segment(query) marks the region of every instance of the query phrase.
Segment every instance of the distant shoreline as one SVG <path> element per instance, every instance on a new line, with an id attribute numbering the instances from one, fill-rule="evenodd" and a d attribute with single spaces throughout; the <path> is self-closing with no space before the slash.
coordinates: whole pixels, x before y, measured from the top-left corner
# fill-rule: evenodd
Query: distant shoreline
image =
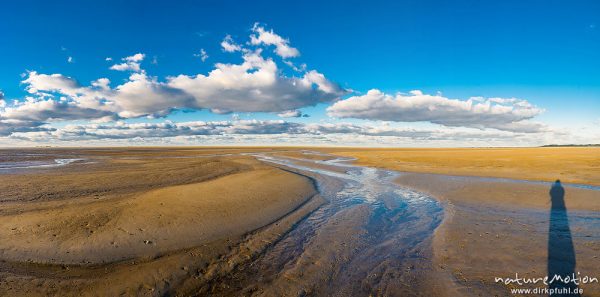
<path id="1" fill-rule="evenodd" d="M 559 144 L 552 144 L 548 145 L 544 145 L 540 147 L 600 147 L 600 144 L 563 144 L 565 145 Z"/>

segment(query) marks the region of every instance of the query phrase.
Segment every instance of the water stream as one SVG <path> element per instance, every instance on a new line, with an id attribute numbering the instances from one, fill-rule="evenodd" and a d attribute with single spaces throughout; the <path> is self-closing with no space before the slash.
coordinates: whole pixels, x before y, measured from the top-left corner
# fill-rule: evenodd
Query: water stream
<path id="1" fill-rule="evenodd" d="M 427 287 L 427 277 L 431 271 L 431 240 L 433 232 L 442 220 L 443 210 L 439 203 L 431 197 L 399 186 L 393 183 L 396 173 L 388 171 L 345 164 L 346 158 L 326 161 L 298 160 L 261 154 L 255 156 L 261 160 L 313 178 L 316 182 L 319 192 L 328 202 L 307 217 L 257 259 L 232 274 L 231 278 L 240 283 L 220 293 L 224 295 L 243 292 L 269 296 L 293 295 L 346 296 L 354 295 L 367 296 L 371 294 L 389 295 L 414 294 L 414 290 Z"/>

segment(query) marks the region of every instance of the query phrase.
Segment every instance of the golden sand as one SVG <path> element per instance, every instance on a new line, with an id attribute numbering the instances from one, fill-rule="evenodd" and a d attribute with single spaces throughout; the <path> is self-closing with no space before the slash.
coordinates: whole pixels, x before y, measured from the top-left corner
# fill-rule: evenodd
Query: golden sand
<path id="1" fill-rule="evenodd" d="M 498 181 L 485 181 L 475 178 L 452 178 L 435 174 L 407 173 L 400 176 L 396 181 L 400 185 L 427 193 L 444 204 L 444 219 L 441 225 L 436 229 L 433 240 L 434 261 L 441 275 L 438 279 L 445 285 L 447 296 L 462 296 L 466 287 L 472 295 L 499 296 L 508 294 L 507 287 L 493 283 L 494 277 L 514 277 L 514 273 L 524 276 L 535 277 L 543 277 L 546 273 L 548 259 L 548 219 L 551 207 L 550 186 L 546 184 L 540 184 Z M 596 275 L 600 260 L 597 255 L 600 250 L 600 242 L 591 238 L 596 230 L 571 229 L 574 240 L 574 246 L 577 256 L 577 270 L 584 275 Z M 564 198 L 566 209 L 569 214 L 579 211 L 594 212 L 600 211 L 600 191 L 565 186 Z M 598 292 L 598 285 L 582 285 L 591 297 Z M 527 214 L 538 213 L 533 219 Z"/>
<path id="2" fill-rule="evenodd" d="M 131 296 L 165 294 L 177 283 L 196 278 L 200 270 L 223 265 L 219 258 L 246 241 L 244 249 L 236 252 L 241 261 L 264 248 L 309 212 L 324 202 L 315 198 L 316 191 L 312 181 L 306 177 L 264 164 L 248 156 L 208 156 L 215 151 L 162 150 L 158 149 L 146 150 L 133 150 L 101 152 L 97 150 L 79 151 L 91 163 L 74 165 L 50 170 L 33 170 L 25 173 L 0 175 L 0 189 L 4 193 L 0 200 L 0 296 L 39 296 L 51 295 L 74 296 L 102 294 L 116 296 L 125 294 Z M 274 227 L 264 228 L 276 222 Z"/>
<path id="3" fill-rule="evenodd" d="M 594 147 L 585 148 L 577 147 L 542 148 L 467 148 L 433 149 L 334 149 L 330 150 L 338 155 L 358 158 L 357 164 L 408 172 L 435 173 L 451 175 L 484 176 L 531 180 L 552 181 L 559 179 L 564 182 L 594 185 L 600 185 L 600 147 Z"/>
<path id="4" fill-rule="evenodd" d="M 282 157 L 322 160 L 331 158 L 319 154 L 305 155 L 302 148 L 139 148 L 53 149 L 46 152 L 86 158 L 86 163 L 51 169 L 32 170 L 25 173 L 0 175 L 0 268 L 0 296 L 94 296 L 99 294 L 111 296 L 208 295 L 214 287 L 225 288 L 231 285 L 224 276 L 235 278 L 237 269 L 250 263 L 298 222 L 325 202 L 317 194 L 311 179 L 260 162 L 249 156 L 238 155 L 247 152 L 273 152 Z M 459 179 L 429 173 L 483 176 L 552 181 L 558 178 L 570 183 L 600 184 L 599 148 L 435 149 L 385 149 L 311 148 L 319 151 L 358 158 L 359 164 L 409 172 L 396 180 L 401 185 L 428 193 L 445 205 L 444 220 L 433 236 L 432 250 L 437 275 L 433 276 L 436 295 L 443 296 L 506 294 L 506 288 L 492 283 L 493 278 L 519 272 L 539 277 L 545 273 L 547 260 L 547 218 L 543 216 L 530 220 L 526 214 L 530 211 L 545 212 L 550 208 L 547 185 Z M 600 263 L 597 257 L 600 245 L 588 229 L 572 228 L 579 271 L 594 276 Z M 600 198 L 596 191 L 566 187 L 565 202 L 569 211 L 600 211 Z M 303 272 L 323 270 L 312 256 L 296 264 L 301 278 L 292 279 L 286 274 L 283 280 L 301 282 L 317 274 Z M 328 244 L 340 243 L 340 238 L 320 238 Z M 343 219 L 351 222 L 368 218 L 354 215 Z M 329 165 L 317 164 L 312 167 L 331 169 Z M 346 229 L 352 236 L 360 231 Z M 334 258 L 335 254 L 318 256 Z"/>

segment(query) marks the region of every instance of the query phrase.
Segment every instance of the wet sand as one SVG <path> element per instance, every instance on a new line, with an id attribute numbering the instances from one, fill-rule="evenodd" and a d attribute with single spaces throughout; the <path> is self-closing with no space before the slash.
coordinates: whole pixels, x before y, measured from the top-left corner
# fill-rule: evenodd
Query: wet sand
<path id="1" fill-rule="evenodd" d="M 551 184 L 545 184 L 491 180 L 465 177 L 456 177 L 433 174 L 404 173 L 396 180 L 398 184 L 427 193 L 439 199 L 444 203 L 445 215 L 443 223 L 436 231 L 433 242 L 434 262 L 439 272 L 444 272 L 448 277 L 439 278 L 446 281 L 445 286 L 449 296 L 467 295 L 471 296 L 484 295 L 510 296 L 510 288 L 535 288 L 541 285 L 503 285 L 495 282 L 495 277 L 514 278 L 516 273 L 523 277 L 537 278 L 548 275 L 549 255 L 554 249 L 562 252 L 568 249 L 563 246 L 556 246 L 549 238 L 550 234 L 557 231 L 551 225 Z M 564 213 L 570 224 L 569 234 L 562 235 L 572 237 L 574 257 L 572 263 L 575 267 L 574 272 L 579 272 L 582 276 L 599 277 L 600 257 L 600 236 L 598 232 L 600 225 L 600 191 L 566 186 L 564 199 L 566 206 Z M 595 283 L 580 286 L 584 291 L 584 296 L 600 296 L 600 285 Z"/>
<path id="2" fill-rule="evenodd" d="M 316 194 L 313 181 L 303 176 L 263 164 L 248 156 L 221 157 L 187 152 L 185 156 L 169 157 L 159 151 L 152 154 L 128 151 L 120 154 L 77 151 L 80 157 L 92 162 L 50 169 L 46 168 L 0 175 L 3 194 L 0 211 L 0 296 L 37 296 L 56 295 L 60 296 L 103 295 L 165 295 L 188 279 L 201 275 L 222 257 L 245 241 L 246 247 L 240 254 L 250 255 L 268 246 L 261 240 L 250 238 L 271 238 L 283 232 L 323 202 Z M 256 231 L 275 222 L 283 227 Z"/>
<path id="3" fill-rule="evenodd" d="M 492 207 L 498 207 L 518 209 L 531 209 L 548 210 L 551 204 L 549 194 L 552 183 L 542 183 L 513 180 L 494 179 L 473 177 L 451 176 L 435 174 L 425 174 L 404 172 L 396 181 L 400 184 L 430 194 L 439 199 L 457 204 L 468 204 Z M 564 184 L 568 192 L 565 201 L 567 209 L 575 210 L 600 211 L 600 187 L 595 190 L 572 186 Z"/>
<path id="4" fill-rule="evenodd" d="M 526 180 L 546 181 L 550 182 L 559 179 L 565 182 L 600 186 L 600 147 L 536 147 L 532 148 L 419 148 L 383 149 L 369 148 L 365 149 L 353 148 L 332 148 L 325 151 L 342 156 L 357 158 L 356 164 L 406 172 L 433 173 L 452 175 L 498 177 Z"/>
<path id="5" fill-rule="evenodd" d="M 233 280 L 244 280 L 238 288 L 217 291 L 219 296 L 244 295 L 270 296 L 437 296 L 441 291 L 431 260 L 431 240 L 433 232 L 441 221 L 442 210 L 433 198 L 407 189 L 400 189 L 393 183 L 394 173 L 340 163 L 330 157 L 328 162 L 320 163 L 321 158 L 306 159 L 298 163 L 296 159 L 261 157 L 265 162 L 271 162 L 312 177 L 316 180 L 321 194 L 328 202 L 311 215 L 260 257 L 235 272 Z"/>
<path id="6" fill-rule="evenodd" d="M 256 148 L 139 148 L 30 150 L 32 160 L 48 162 L 65 157 L 82 159 L 71 164 L 51 168 L 41 167 L 0 173 L 0 256 L 0 296 L 353 296 L 508 296 L 513 286 L 494 283 L 494 277 L 544 276 L 553 265 L 549 259 L 556 253 L 572 252 L 574 269 L 584 275 L 598 277 L 600 242 L 600 190 L 564 185 L 564 210 L 554 213 L 555 202 L 550 193 L 550 184 L 421 173 L 397 172 L 353 165 L 326 154 L 340 149 Z M 586 296 L 600 295 L 600 285 L 582 285 Z M 567 222 L 568 237 L 556 221 Z M 17 150 L 9 161 L 21 161 Z M 552 237 L 553 229 L 560 229 L 559 237 Z M 561 244 L 567 237 L 572 246 Z M 555 213 L 565 217 L 557 221 Z"/>
<path id="7" fill-rule="evenodd" d="M 400 185 L 431 195 L 442 202 L 444 207 L 444 222 L 436 229 L 433 239 L 433 259 L 438 273 L 445 274 L 438 279 L 444 286 L 444 296 L 510 296 L 513 288 L 544 288 L 546 285 L 507 285 L 495 283 L 495 277 L 514 278 L 517 272 L 521 277 L 540 278 L 560 271 L 567 275 L 574 273 L 580 277 L 600 277 L 600 236 L 598 232 L 600 225 L 600 148 L 560 148 L 476 148 L 454 149 L 335 149 L 328 150 L 336 155 L 357 158 L 353 163 L 361 165 L 402 171 L 404 173 L 395 181 Z M 593 283 L 578 286 L 585 291 L 583 296 L 600 296 L 600 285 Z M 554 189 L 552 182 L 557 178 L 566 183 L 559 187 L 561 194 L 558 205 L 552 195 Z M 533 296 L 547 296 L 547 293 L 540 293 Z M 571 187 L 568 183 L 580 184 Z"/>

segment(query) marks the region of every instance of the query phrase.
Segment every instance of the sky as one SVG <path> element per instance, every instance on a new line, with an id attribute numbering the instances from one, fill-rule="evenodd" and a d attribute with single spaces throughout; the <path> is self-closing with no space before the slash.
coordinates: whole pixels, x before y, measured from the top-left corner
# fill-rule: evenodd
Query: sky
<path id="1" fill-rule="evenodd" d="M 525 146 L 600 143 L 600 17 L 600 1 L 402 1 L 304 1 L 296 4 L 277 1 L 6 1 L 0 5 L 0 146 L 223 145 L 283 145 L 416 147 Z"/>

